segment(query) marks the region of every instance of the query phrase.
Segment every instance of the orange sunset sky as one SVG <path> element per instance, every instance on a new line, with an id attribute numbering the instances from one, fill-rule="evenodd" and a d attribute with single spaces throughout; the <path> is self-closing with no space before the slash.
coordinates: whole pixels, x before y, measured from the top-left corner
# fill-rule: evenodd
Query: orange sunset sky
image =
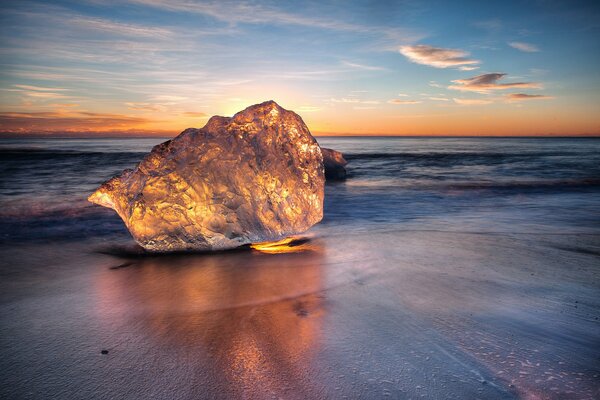
<path id="1" fill-rule="evenodd" d="M 599 7 L 592 2 L 510 1 L 499 3 L 463 2 L 459 8 L 454 2 L 250 2 L 205 2 L 138 0 L 122 2 L 96 1 L 11 1 L 2 3 L 0 133 L 6 136 L 39 135 L 114 136 L 147 135 L 173 136 L 188 127 L 202 127 L 211 115 L 231 115 L 252 104 L 271 99 L 301 115 L 314 135 L 600 135 L 600 40 Z"/>

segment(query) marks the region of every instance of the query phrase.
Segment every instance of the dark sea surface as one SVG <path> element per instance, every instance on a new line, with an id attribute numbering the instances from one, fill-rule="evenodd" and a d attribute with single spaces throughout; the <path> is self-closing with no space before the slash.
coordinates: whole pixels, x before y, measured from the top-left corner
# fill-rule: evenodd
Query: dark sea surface
<path id="1" fill-rule="evenodd" d="M 139 162 L 152 147 L 165 139 L 4 139 L 0 141 L 0 389 L 1 398 L 281 398 L 600 398 L 600 138 L 338 138 L 322 137 L 320 145 L 342 151 L 349 162 L 347 181 L 326 184 L 325 218 L 305 235 L 309 242 L 290 254 L 266 254 L 251 250 L 202 255 L 147 256 L 140 253 L 115 212 L 86 202 L 86 197 L 104 181 Z"/>
<path id="2" fill-rule="evenodd" d="M 343 152 L 348 160 L 349 181 L 328 187 L 325 223 L 349 225 L 348 229 L 382 229 L 391 224 L 408 228 L 514 232 L 531 232 L 555 230 L 562 232 L 598 232 L 600 225 L 600 139 L 428 138 L 326 138 L 318 139 L 324 147 L 331 147 Z M 88 203 L 85 199 L 98 185 L 126 168 L 132 168 L 152 147 L 165 139 L 4 140 L 0 142 L 0 189 L 2 241 L 43 239 L 79 238 L 83 235 L 108 236 L 123 232 L 122 225 L 114 213 Z"/>

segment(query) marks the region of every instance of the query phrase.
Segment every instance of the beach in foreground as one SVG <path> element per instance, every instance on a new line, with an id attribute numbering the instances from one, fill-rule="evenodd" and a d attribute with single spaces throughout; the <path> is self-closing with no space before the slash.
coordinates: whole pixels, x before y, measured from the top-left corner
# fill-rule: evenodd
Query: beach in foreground
<path id="1" fill-rule="evenodd" d="M 291 245 L 267 252 L 251 249 L 211 254 L 148 255 L 141 253 L 112 211 L 86 204 L 84 198 L 98 183 L 139 160 L 152 144 L 148 139 L 118 143 L 99 140 L 3 144 L 2 226 L 0 272 L 0 398 L 98 398 L 289 398 L 456 398 L 592 399 L 600 397 L 600 184 L 598 180 L 600 139 L 336 139 L 322 138 L 321 144 L 347 153 L 350 178 L 345 182 L 326 185 L 325 219 Z"/>

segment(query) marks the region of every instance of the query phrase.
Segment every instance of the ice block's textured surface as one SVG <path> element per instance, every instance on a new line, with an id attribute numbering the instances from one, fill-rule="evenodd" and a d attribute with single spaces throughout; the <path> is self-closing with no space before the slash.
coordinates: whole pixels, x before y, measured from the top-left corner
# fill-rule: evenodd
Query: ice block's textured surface
<path id="1" fill-rule="evenodd" d="M 303 232 L 323 218 L 324 176 L 323 157 L 319 146 L 300 117 L 293 112 L 284 109 L 271 100 L 248 108 L 229 118 L 214 115 L 202 129 L 187 129 L 175 138 L 154 147 L 134 170 L 128 170 L 104 183 L 89 197 L 89 201 L 115 210 L 123 220 L 136 241 L 150 251 L 215 250 L 232 248 L 248 243 L 278 240 L 289 235 Z"/>

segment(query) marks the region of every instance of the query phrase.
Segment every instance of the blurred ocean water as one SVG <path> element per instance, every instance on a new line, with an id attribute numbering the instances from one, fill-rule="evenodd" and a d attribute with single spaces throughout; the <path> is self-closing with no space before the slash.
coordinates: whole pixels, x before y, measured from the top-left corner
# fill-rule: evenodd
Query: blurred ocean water
<path id="1" fill-rule="evenodd" d="M 345 230 L 401 228 L 438 229 L 458 231 L 545 232 L 597 232 L 600 226 L 600 138 L 382 138 L 324 137 L 318 139 L 321 145 L 343 151 L 348 161 L 349 180 L 327 186 L 325 224 L 343 225 Z M 124 233 L 122 224 L 112 212 L 90 204 L 84 199 L 103 181 L 136 164 L 154 146 L 165 139 L 6 139 L 0 142 L 0 238 L 3 242 L 44 239 L 80 238 L 87 235 L 106 236 Z"/>

